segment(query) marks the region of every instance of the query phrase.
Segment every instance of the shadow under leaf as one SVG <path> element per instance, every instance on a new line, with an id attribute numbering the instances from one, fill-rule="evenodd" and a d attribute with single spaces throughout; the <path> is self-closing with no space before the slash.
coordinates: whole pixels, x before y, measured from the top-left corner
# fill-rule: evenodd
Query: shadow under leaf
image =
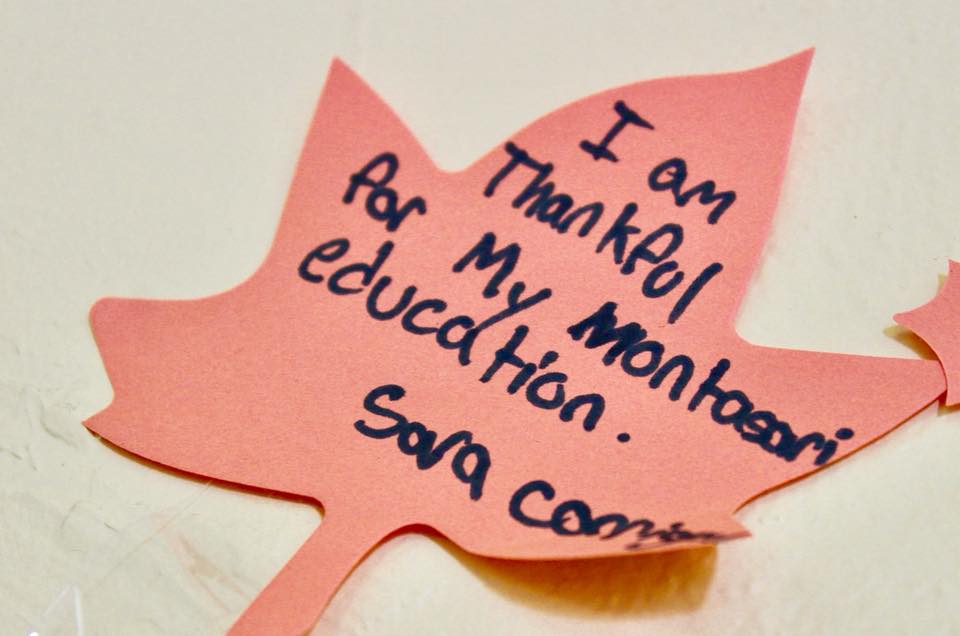
<path id="1" fill-rule="evenodd" d="M 512 560 L 481 557 L 465 552 L 444 538 L 432 535 L 443 548 L 496 592 L 506 597 L 541 609 L 572 615 L 592 615 L 601 614 L 616 616 L 690 611 L 702 604 L 715 570 L 717 550 L 714 546 L 642 555 L 569 560 Z"/>

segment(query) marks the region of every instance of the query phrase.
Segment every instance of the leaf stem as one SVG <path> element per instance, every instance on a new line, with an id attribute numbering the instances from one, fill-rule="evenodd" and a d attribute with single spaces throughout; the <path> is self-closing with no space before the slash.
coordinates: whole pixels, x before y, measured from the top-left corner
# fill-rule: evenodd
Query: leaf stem
<path id="1" fill-rule="evenodd" d="M 380 534 L 374 537 L 368 531 L 356 532 L 364 524 L 350 524 L 348 519 L 338 520 L 326 513 L 320 526 L 312 533 L 296 553 L 244 611 L 228 632 L 228 636 L 260 636 L 266 634 L 285 636 L 300 636 L 310 631 L 342 583 L 356 566 L 384 535 Z"/>

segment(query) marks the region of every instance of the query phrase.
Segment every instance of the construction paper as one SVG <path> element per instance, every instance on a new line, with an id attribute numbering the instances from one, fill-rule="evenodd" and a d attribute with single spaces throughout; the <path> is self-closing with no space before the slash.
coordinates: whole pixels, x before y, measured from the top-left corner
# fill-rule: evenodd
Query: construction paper
<path id="1" fill-rule="evenodd" d="M 115 393 L 112 405 L 86 422 L 90 430 L 129 451 L 177 469 L 225 481 L 314 499 L 325 508 L 322 524 L 237 621 L 232 634 L 301 633 L 310 628 L 342 580 L 369 549 L 398 529 L 432 528 L 471 553 L 515 559 L 565 559 L 686 548 L 748 535 L 731 514 L 754 496 L 837 461 L 889 431 L 945 392 L 945 380 L 939 362 L 769 348 L 743 341 L 732 324 L 766 238 L 784 172 L 798 101 L 813 51 L 807 51 L 762 68 L 720 75 L 659 79 L 608 90 L 561 108 L 514 134 L 462 172 L 441 171 L 387 105 L 342 62 L 334 61 L 306 140 L 270 254 L 257 272 L 237 287 L 215 296 L 183 302 L 106 298 L 92 307 L 91 324 Z"/>
<path id="2" fill-rule="evenodd" d="M 960 314 L 960 263 L 950 260 L 947 278 L 935 298 L 922 306 L 909 312 L 903 312 L 895 315 L 894 319 L 901 325 L 911 330 L 924 340 L 936 354 L 942 365 L 947 388 L 945 399 L 945 405 L 952 406 L 960 403 L 960 332 L 957 328 L 957 318 Z"/>

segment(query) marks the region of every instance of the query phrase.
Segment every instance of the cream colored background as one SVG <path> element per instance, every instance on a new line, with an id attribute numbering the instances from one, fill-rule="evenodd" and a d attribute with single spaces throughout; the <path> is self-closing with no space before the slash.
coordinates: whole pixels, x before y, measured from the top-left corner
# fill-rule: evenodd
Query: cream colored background
<path id="1" fill-rule="evenodd" d="M 319 521 L 309 506 L 243 494 L 151 469 L 104 446 L 83 430 L 80 420 L 109 403 L 111 392 L 86 323 L 87 308 L 100 296 L 195 297 L 223 290 L 251 274 L 267 251 L 303 136 L 332 55 L 346 59 L 398 110 L 443 167 L 458 168 L 545 111 L 602 88 L 657 76 L 752 68 L 815 44 L 818 48 L 802 105 L 779 215 L 737 327 L 757 343 L 866 354 L 915 355 L 884 332 L 894 314 L 931 298 L 950 257 L 960 260 L 960 215 L 955 201 L 960 165 L 960 47 L 956 3 L 719 3 L 306 3 L 4 2 L 0 3 L 0 632 L 6 634 L 211 634 L 223 631 Z M 492 566 L 425 537 L 402 537 L 377 550 L 350 578 L 316 628 L 318 635 L 352 635 L 919 634 L 960 634 L 960 412 L 938 414 L 935 406 L 851 460 L 751 504 L 737 515 L 756 536 L 712 551 L 569 566 Z"/>

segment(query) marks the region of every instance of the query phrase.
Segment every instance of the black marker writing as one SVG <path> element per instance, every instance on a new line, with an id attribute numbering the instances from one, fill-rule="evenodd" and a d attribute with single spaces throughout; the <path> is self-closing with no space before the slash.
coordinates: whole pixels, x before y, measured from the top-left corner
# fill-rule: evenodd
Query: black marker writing
<path id="1" fill-rule="evenodd" d="M 667 223 L 646 232 L 631 222 L 638 211 L 637 203 L 628 202 L 597 243 L 596 253 L 610 253 L 621 274 L 633 275 L 641 265 L 645 269 L 639 290 L 645 297 L 653 299 L 664 297 L 678 289 L 679 297 L 669 314 L 669 323 L 676 322 L 705 287 L 723 268 L 719 262 L 710 263 L 685 286 L 686 273 L 674 256 L 683 244 L 684 228 L 678 223 Z M 512 207 L 519 208 L 530 201 L 524 214 L 548 225 L 559 233 L 564 234 L 575 220 L 585 217 L 577 236 L 586 237 L 602 216 L 605 204 L 597 202 L 578 207 L 571 195 L 557 191 L 555 183 L 546 179 L 554 169 L 552 164 L 536 160 L 525 150 L 510 142 L 504 146 L 509 159 L 489 181 L 484 190 L 484 196 L 492 197 L 515 170 L 522 167 L 533 170 L 534 176 L 511 202 Z M 696 194 L 701 194 L 701 201 L 712 200 L 734 193 L 713 193 L 711 181 L 685 192 L 679 190 L 683 180 L 679 180 L 677 187 L 683 206 Z M 727 207 L 718 206 L 711 214 L 712 224 Z M 658 189 L 670 189 L 672 185 L 668 184 Z"/>
<path id="2" fill-rule="evenodd" d="M 572 197 L 566 193 L 555 192 L 555 183 L 547 180 L 554 168 L 551 163 L 542 163 L 531 158 L 529 153 L 509 141 L 504 147 L 510 157 L 508 161 L 489 181 L 483 193 L 488 198 L 493 196 L 501 182 L 519 166 L 532 169 L 535 175 L 512 201 L 511 207 L 518 209 L 529 202 L 525 216 L 547 224 L 559 234 L 565 234 L 577 220 L 584 219 L 577 233 L 581 238 L 588 235 L 603 214 L 603 204 L 599 202 L 592 203 L 572 209 L 575 204 Z"/>
<path id="3" fill-rule="evenodd" d="M 608 540 L 637 528 L 635 541 L 625 547 L 629 550 L 639 549 L 647 539 L 654 539 L 662 543 L 691 540 L 704 542 L 721 540 L 723 537 L 713 532 L 693 532 L 683 529 L 683 522 L 672 523 L 668 529 L 657 529 L 654 522 L 645 518 L 631 520 L 627 515 L 620 513 L 611 513 L 595 516 L 587 503 L 578 499 L 569 499 L 554 506 L 547 517 L 530 511 L 533 506 L 526 501 L 536 494 L 539 500 L 550 502 L 557 496 L 555 490 L 549 482 L 542 480 L 534 480 L 523 485 L 515 491 L 509 503 L 509 512 L 512 518 L 525 526 L 550 529 L 559 536 L 597 536 L 602 540 Z"/>
<path id="4" fill-rule="evenodd" d="M 516 352 L 530 330 L 526 325 L 519 325 L 506 344 L 495 352 L 494 359 L 480 378 L 481 382 L 488 383 L 505 364 L 519 369 L 506 387 L 507 393 L 514 394 L 526 385 L 525 396 L 528 402 L 535 407 L 547 410 L 559 409 L 559 417 L 563 422 L 571 421 L 581 407 L 587 407 L 582 422 L 583 430 L 590 431 L 595 428 L 605 409 L 605 399 L 597 393 L 578 395 L 566 400 L 565 385 L 569 378 L 566 373 L 553 371 L 536 375 L 537 371 L 542 371 L 555 362 L 559 356 L 556 351 L 548 350 L 541 358 L 539 364 L 527 362 L 518 356 Z"/>
<path id="5" fill-rule="evenodd" d="M 819 466 L 830 460 L 837 450 L 838 442 L 853 438 L 854 432 L 848 428 L 840 428 L 834 434 L 836 439 L 827 439 L 823 433 L 815 432 L 798 437 L 787 422 L 781 421 L 774 412 L 766 410 L 757 410 L 745 392 L 737 389 L 722 389 L 719 383 L 730 368 L 731 362 L 724 358 L 717 362 L 697 388 L 687 405 L 688 411 L 694 412 L 710 397 L 710 416 L 717 424 L 731 425 L 741 438 L 786 461 L 794 461 L 807 447 L 817 451 L 812 462 Z M 573 340 L 582 342 L 588 350 L 610 345 L 602 359 L 603 364 L 610 366 L 618 360 L 624 373 L 632 377 L 649 377 L 648 385 L 656 390 L 672 376 L 673 382 L 668 394 L 669 400 L 678 401 L 697 371 L 693 358 L 680 354 L 663 361 L 666 354 L 664 344 L 648 337 L 648 332 L 635 321 L 618 326 L 616 303 L 606 302 L 595 312 L 578 323 L 570 326 L 567 331 Z"/>
<path id="6" fill-rule="evenodd" d="M 615 102 L 614 109 L 619 117 L 615 123 L 608 131 L 598 145 L 586 140 L 581 141 L 580 148 L 592 156 L 595 160 L 604 159 L 614 162 L 618 162 L 618 157 L 607 146 L 619 135 L 628 124 L 653 130 L 654 126 L 641 117 L 621 100 Z"/>
<path id="7" fill-rule="evenodd" d="M 411 212 L 421 215 L 426 214 L 426 203 L 422 197 L 414 196 L 398 208 L 398 195 L 395 189 L 388 186 L 399 169 L 399 161 L 394 153 L 385 152 L 375 157 L 349 178 L 349 185 L 342 198 L 343 203 L 351 204 L 361 187 L 369 187 L 370 191 L 365 199 L 365 210 L 372 219 L 385 222 L 387 232 L 395 232 Z M 383 174 L 375 179 L 370 175 L 379 170 L 382 165 L 384 169 Z"/>
<path id="8" fill-rule="evenodd" d="M 367 312 L 374 320 L 387 321 L 400 317 L 402 329 L 416 335 L 433 335 L 437 344 L 442 348 L 457 352 L 459 364 L 465 366 L 471 363 L 471 353 L 478 337 L 490 327 L 529 309 L 550 296 L 551 290 L 545 289 L 525 298 L 522 295 L 525 289 L 523 283 L 514 283 L 506 295 L 506 307 L 481 320 L 464 314 L 455 315 L 444 320 L 428 323 L 428 316 L 445 313 L 448 308 L 447 302 L 440 298 L 420 298 L 415 284 L 405 287 L 397 300 L 390 303 L 384 299 L 393 284 L 392 276 L 378 275 L 395 249 L 394 243 L 386 241 L 378 248 L 373 258 L 341 266 L 328 275 L 317 272 L 318 264 L 336 262 L 349 252 L 350 242 L 345 238 L 339 238 L 322 244 L 309 252 L 299 264 L 298 273 L 303 280 L 315 284 L 326 282 L 326 288 L 332 293 L 339 296 L 358 294 L 367 290 L 365 306 Z"/>
<path id="9" fill-rule="evenodd" d="M 447 452 L 460 445 L 451 462 L 451 469 L 457 479 L 470 486 L 470 498 L 475 501 L 482 497 L 485 480 L 491 465 L 490 455 L 485 446 L 474 442 L 470 431 L 457 431 L 437 444 L 438 434 L 419 422 L 410 421 L 403 415 L 377 403 L 378 398 L 385 397 L 391 401 L 399 401 L 405 394 L 404 388 L 393 383 L 375 388 L 368 393 L 363 402 L 364 408 L 371 413 L 392 420 L 393 424 L 383 428 L 373 427 L 364 420 L 357 420 L 354 425 L 357 431 L 372 439 L 396 438 L 398 449 L 404 454 L 416 457 L 417 469 L 428 470 L 441 461 Z"/>
<path id="10" fill-rule="evenodd" d="M 686 162 L 680 158 L 672 158 L 661 163 L 652 170 L 648 177 L 648 184 L 652 191 L 661 191 L 668 190 L 673 193 L 675 205 L 683 207 L 696 196 L 700 204 L 709 205 L 716 202 L 716 206 L 708 213 L 708 224 L 716 224 L 722 215 L 736 201 L 736 193 L 732 191 L 726 191 L 716 192 L 716 183 L 709 179 L 685 191 L 682 189 L 687 177 L 687 169 Z"/>

